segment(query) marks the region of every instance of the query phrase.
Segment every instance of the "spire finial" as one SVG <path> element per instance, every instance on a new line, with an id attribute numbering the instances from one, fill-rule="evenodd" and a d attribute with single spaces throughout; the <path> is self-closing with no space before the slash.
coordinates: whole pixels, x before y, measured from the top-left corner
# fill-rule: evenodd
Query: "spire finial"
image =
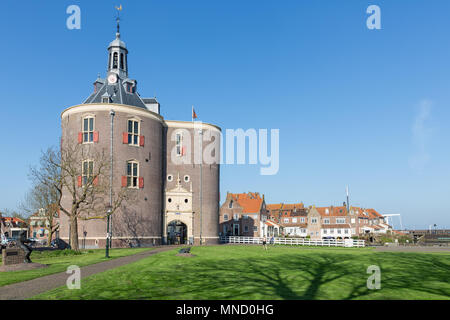
<path id="1" fill-rule="evenodd" d="M 117 19 L 116 17 L 117 25 L 117 30 L 116 37 L 119 38 L 120 38 L 120 11 L 122 11 L 122 5 L 118 6 L 120 7 L 115 6 L 115 7 L 117 10 Z"/>

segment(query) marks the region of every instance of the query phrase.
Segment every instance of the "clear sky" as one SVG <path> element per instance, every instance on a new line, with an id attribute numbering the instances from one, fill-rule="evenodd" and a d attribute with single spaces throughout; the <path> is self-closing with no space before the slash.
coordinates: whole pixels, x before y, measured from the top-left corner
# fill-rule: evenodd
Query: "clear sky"
<path id="1" fill-rule="evenodd" d="M 431 224 L 450 228 L 450 107 L 450 1 L 440 1 L 335 1 L 200 0 L 144 1 L 22 1 L 3 0 L 0 10 L 0 120 L 1 149 L 0 166 L 0 208 L 16 208 L 29 186 L 27 175 L 29 166 L 37 163 L 42 149 L 58 144 L 60 133 L 60 113 L 67 107 L 81 103 L 90 93 L 98 73 L 105 77 L 107 61 L 107 46 L 115 34 L 115 5 L 123 4 L 121 34 L 130 52 L 128 57 L 130 77 L 138 80 L 138 90 L 143 97 L 157 96 L 165 119 L 190 120 L 192 104 L 201 121 L 217 124 L 223 129 L 254 128 L 280 129 L 280 170 L 275 176 L 261 176 L 259 165 L 224 165 L 221 170 L 221 195 L 223 199 L 227 191 L 238 192 L 256 191 L 265 194 L 267 203 L 303 201 L 307 205 L 340 205 L 345 199 L 345 186 L 349 184 L 351 204 L 376 209 L 381 213 L 400 213 L 407 228 L 427 227 Z M 70 30 L 66 28 L 67 8 L 71 3 L 81 7 L 81 30 Z M 381 9 L 381 30 L 370 30 L 366 27 L 367 7 L 376 3 Z"/>

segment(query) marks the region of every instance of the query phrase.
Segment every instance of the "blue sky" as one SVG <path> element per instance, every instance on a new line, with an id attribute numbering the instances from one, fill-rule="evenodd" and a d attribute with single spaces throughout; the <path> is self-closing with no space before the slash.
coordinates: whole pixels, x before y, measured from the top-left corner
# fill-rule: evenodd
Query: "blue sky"
<path id="1" fill-rule="evenodd" d="M 233 1 L 21 1 L 3 0 L 0 14 L 1 107 L 0 208 L 15 208 L 23 197 L 29 185 L 27 174 L 29 166 L 37 163 L 42 149 L 58 144 L 60 132 L 60 112 L 67 107 L 81 103 L 90 93 L 97 74 L 105 75 L 107 60 L 106 48 L 115 35 L 115 5 L 123 4 L 121 34 L 130 52 L 128 59 L 131 77 L 138 80 L 138 90 L 143 97 L 157 95 L 165 119 L 190 120 L 191 104 L 202 121 L 218 124 L 222 129 L 253 128 L 280 129 L 280 171 L 274 176 L 261 176 L 258 165 L 223 165 L 221 172 L 221 198 L 228 192 L 258 191 L 265 194 L 268 203 L 302 201 L 307 205 L 340 205 L 345 199 L 345 186 L 350 185 L 351 204 L 374 208 L 383 213 L 401 213 L 404 225 L 409 228 L 427 227 L 431 224 L 449 228 L 450 154 L 450 108 L 450 22 L 448 18 L 449 1 Z M 81 7 L 81 30 L 68 30 L 66 8 L 73 3 Z M 381 30 L 368 30 L 366 9 L 371 3 L 381 7 Z"/>

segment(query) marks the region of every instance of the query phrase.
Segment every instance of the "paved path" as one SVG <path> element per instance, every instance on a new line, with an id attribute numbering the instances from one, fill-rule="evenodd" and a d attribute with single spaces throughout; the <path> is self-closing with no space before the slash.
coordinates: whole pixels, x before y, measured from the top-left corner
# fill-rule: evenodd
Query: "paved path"
<path id="1" fill-rule="evenodd" d="M 436 246 L 379 246 L 381 247 L 376 247 L 375 251 L 392 252 L 445 252 L 450 253 L 450 247 L 448 246 L 444 246 L 440 247 Z"/>
<path id="2" fill-rule="evenodd" d="M 21 282 L 0 287 L 0 300 L 22 300 L 30 298 L 36 295 L 53 289 L 65 285 L 69 274 L 62 272 L 26 281 Z M 160 252 L 170 250 L 180 246 L 164 246 L 162 247 L 157 247 L 152 250 L 141 252 L 133 255 L 117 258 L 102 262 L 82 267 L 81 268 L 81 279 L 91 275 L 124 265 L 129 264 Z"/>

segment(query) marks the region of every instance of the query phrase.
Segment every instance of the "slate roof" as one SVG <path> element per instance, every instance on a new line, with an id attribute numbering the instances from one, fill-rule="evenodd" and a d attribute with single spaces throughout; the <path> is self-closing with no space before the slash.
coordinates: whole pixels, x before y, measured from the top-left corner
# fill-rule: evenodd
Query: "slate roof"
<path id="1" fill-rule="evenodd" d="M 104 79 L 97 79 L 97 81 L 101 86 L 98 90 L 90 95 L 83 103 L 84 104 L 102 103 L 102 98 L 105 94 L 109 95 L 111 100 L 110 103 L 120 104 L 138 107 L 145 109 L 147 109 L 144 102 L 137 92 L 131 93 L 127 92 L 124 83 L 128 79 L 123 80 L 118 77 L 118 81 L 114 84 L 110 84 Z M 101 84 L 98 80 L 101 80 L 105 83 Z"/>

